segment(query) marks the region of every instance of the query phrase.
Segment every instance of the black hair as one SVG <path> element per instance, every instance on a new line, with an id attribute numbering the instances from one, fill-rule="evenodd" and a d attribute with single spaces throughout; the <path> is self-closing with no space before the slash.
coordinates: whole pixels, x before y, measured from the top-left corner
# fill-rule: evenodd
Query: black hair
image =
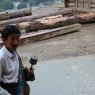
<path id="1" fill-rule="evenodd" d="M 21 35 L 20 31 L 16 26 L 12 25 L 6 25 L 1 33 L 2 38 L 7 39 L 8 36 L 12 34 L 19 34 L 19 37 Z"/>

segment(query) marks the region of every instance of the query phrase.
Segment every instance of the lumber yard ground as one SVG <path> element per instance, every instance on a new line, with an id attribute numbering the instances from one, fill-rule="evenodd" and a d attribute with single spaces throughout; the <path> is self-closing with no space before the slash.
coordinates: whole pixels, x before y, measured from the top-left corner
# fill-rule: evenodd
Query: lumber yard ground
<path id="1" fill-rule="evenodd" d="M 37 55 L 39 60 L 38 64 L 35 67 L 35 74 L 36 80 L 33 82 L 29 82 L 31 90 L 29 91 L 31 91 L 30 95 L 95 95 L 95 53 L 95 24 L 85 24 L 84 26 L 83 24 L 79 31 L 68 34 L 67 34 L 49 39 L 33 43 L 28 44 L 23 46 L 20 46 L 18 50 L 23 60 L 24 65 L 27 65 L 27 67 L 29 63 L 28 62 L 29 58 L 31 55 L 31 53 L 33 53 Z M 48 12 L 53 10 L 53 11 L 57 10 L 60 6 L 59 6 L 56 8 L 56 6 L 50 7 L 50 6 L 45 9 L 42 10 L 44 11 L 38 10 L 38 14 L 42 12 L 44 14 L 46 11 L 44 10 L 48 10 Z"/>
<path id="2" fill-rule="evenodd" d="M 28 58 L 32 55 L 30 54 L 33 53 L 37 55 L 39 59 L 39 61 L 43 61 L 55 59 L 68 58 L 66 57 L 79 56 L 93 54 L 95 54 L 95 24 L 85 24 L 87 25 L 82 25 L 81 29 L 79 31 L 68 34 L 67 34 L 60 36 L 45 40 L 33 43 L 28 44 L 23 46 L 20 46 L 18 50 L 19 51 L 21 56 L 24 61 L 24 63 L 27 63 L 28 62 Z"/>
<path id="3" fill-rule="evenodd" d="M 22 58 L 24 65 L 29 65 L 29 61 L 28 63 L 29 58 L 31 55 L 31 53 L 33 53 L 37 55 L 39 60 L 38 59 L 38 64 L 34 67 L 35 71 L 35 75 L 36 79 L 34 82 L 29 82 L 31 90 L 31 91 L 30 95 L 95 95 L 95 52 L 95 24 L 85 24 L 84 26 L 83 24 L 79 31 L 52 38 L 45 40 L 25 45 L 19 47 L 18 50 Z M 34 15 L 41 13 L 42 14 L 46 14 L 44 13 L 55 11 L 61 7 L 63 6 L 62 3 L 60 7 L 60 5 L 50 6 L 45 9 L 36 11 Z"/>
<path id="4" fill-rule="evenodd" d="M 86 25 L 82 25 L 82 26 L 78 32 L 74 32 L 69 34 L 67 34 L 60 36 L 56 37 L 41 41 L 33 43 L 32 43 L 25 45 L 19 47 L 18 51 L 19 51 L 22 58 L 25 64 L 27 64 L 28 61 L 30 56 L 31 56 L 31 53 L 36 54 L 38 56 L 39 60 L 39 61 L 43 61 L 55 59 L 68 58 L 66 57 L 79 56 L 93 54 L 95 54 L 95 24 L 84 24 Z M 61 10 L 64 5 L 62 4 L 55 4 L 51 6 L 47 6 L 46 8 L 42 8 L 35 11 L 33 11 L 33 15 L 40 15 L 50 13 L 54 11 L 58 11 L 60 8 Z"/>
<path id="5" fill-rule="evenodd" d="M 30 88 L 30 95 L 95 95 L 95 63 L 95 24 L 85 24 L 87 25 L 82 25 L 82 26 L 79 31 L 68 34 L 67 34 L 49 39 L 25 45 L 19 47 L 18 50 L 22 58 L 23 62 L 25 66 L 30 66 L 28 61 L 30 56 L 31 56 L 31 53 L 33 53 L 37 55 L 39 60 L 37 64 L 34 67 L 35 71 L 35 75 L 36 79 L 34 82 L 29 82 Z"/>

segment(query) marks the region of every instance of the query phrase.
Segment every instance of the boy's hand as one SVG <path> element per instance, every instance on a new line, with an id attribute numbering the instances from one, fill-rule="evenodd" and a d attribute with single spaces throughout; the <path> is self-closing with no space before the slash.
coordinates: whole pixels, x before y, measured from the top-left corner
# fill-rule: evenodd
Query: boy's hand
<path id="1" fill-rule="evenodd" d="M 30 70 L 29 68 L 25 67 L 23 71 L 24 71 L 24 77 L 26 81 L 29 81 L 34 74 L 34 68 L 33 68 Z"/>

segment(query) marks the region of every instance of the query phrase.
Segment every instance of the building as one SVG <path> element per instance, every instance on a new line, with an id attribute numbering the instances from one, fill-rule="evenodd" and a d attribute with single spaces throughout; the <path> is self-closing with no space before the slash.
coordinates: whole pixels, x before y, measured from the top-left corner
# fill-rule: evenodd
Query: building
<path id="1" fill-rule="evenodd" d="M 95 12 L 95 0 L 64 0 L 65 4 L 65 7 L 74 7 L 79 10 L 90 11 L 91 11 Z"/>

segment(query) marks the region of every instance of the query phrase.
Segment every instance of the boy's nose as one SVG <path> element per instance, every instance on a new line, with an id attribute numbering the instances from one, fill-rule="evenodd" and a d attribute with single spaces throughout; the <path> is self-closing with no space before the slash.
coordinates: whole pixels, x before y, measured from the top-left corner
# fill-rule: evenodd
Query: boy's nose
<path id="1" fill-rule="evenodd" d="M 18 45 L 19 44 L 19 40 L 15 40 L 14 43 L 16 45 Z"/>

